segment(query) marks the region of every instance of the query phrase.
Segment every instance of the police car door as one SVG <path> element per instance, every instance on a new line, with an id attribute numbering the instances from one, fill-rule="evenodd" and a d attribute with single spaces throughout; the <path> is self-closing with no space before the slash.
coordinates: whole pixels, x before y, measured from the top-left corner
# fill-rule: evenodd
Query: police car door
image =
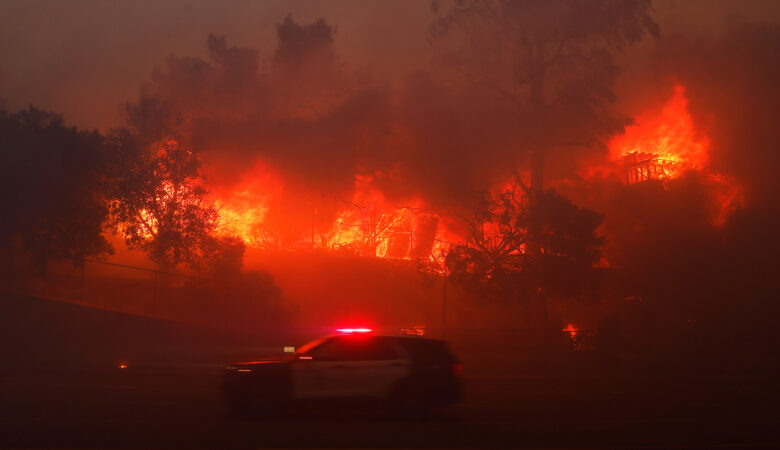
<path id="1" fill-rule="evenodd" d="M 365 340 L 358 353 L 360 369 L 355 371 L 355 388 L 359 391 L 358 395 L 365 396 L 383 398 L 387 396 L 394 384 L 409 373 L 411 369 L 410 362 L 402 356 L 398 349 L 384 338 L 372 336 Z"/>
<path id="2" fill-rule="evenodd" d="M 302 398 L 344 397 L 354 395 L 354 386 L 350 379 L 354 376 L 351 357 L 348 343 L 344 340 L 349 336 L 336 336 L 327 339 L 307 352 L 298 356 L 298 360 L 293 367 L 293 388 L 295 397 Z"/>
<path id="3" fill-rule="evenodd" d="M 379 397 L 386 395 L 393 383 L 408 373 L 409 367 L 394 347 L 380 338 L 366 335 L 344 335 L 330 338 L 311 350 L 308 354 L 301 356 L 294 369 L 294 387 L 298 398 L 370 396 Z"/>

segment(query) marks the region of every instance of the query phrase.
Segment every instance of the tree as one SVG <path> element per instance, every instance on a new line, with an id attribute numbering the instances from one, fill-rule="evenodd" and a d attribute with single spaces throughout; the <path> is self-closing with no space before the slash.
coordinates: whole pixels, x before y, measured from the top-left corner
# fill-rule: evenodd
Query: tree
<path id="1" fill-rule="evenodd" d="M 108 211 L 105 205 L 106 181 L 111 156 L 104 138 L 96 131 L 89 132 L 66 126 L 62 116 L 32 107 L 10 115 L 0 108 L 0 200 L 3 206 L 3 219 L 0 223 L 0 246 L 21 248 L 33 256 L 33 260 L 40 270 L 44 272 L 49 258 L 69 260 L 80 267 L 86 257 L 95 257 L 114 252 L 102 234 Z"/>
<path id="2" fill-rule="evenodd" d="M 481 195 L 468 215 L 458 214 L 468 230 L 466 242 L 452 248 L 446 257 L 446 266 L 452 280 L 483 299 L 503 301 L 575 297 L 596 289 L 593 280 L 597 280 L 594 267 L 601 257 L 602 239 L 596 231 L 602 220 L 601 216 L 590 210 L 578 207 L 551 189 L 537 195 L 534 215 L 530 214 L 527 206 L 528 188 L 521 185 L 500 194 L 485 193 Z M 531 255 L 525 250 L 530 242 L 538 243 L 539 254 Z"/>
<path id="3" fill-rule="evenodd" d="M 243 265 L 243 260 L 246 249 L 246 245 L 243 239 L 237 236 L 215 236 L 206 240 L 204 244 L 204 253 L 203 257 L 204 261 L 202 268 L 206 275 L 222 281 L 231 281 L 240 276 Z"/>
<path id="4" fill-rule="evenodd" d="M 206 201 L 207 189 L 200 171 L 201 161 L 189 150 L 181 146 L 174 140 L 143 146 L 129 131 L 120 131 L 112 137 L 122 155 L 117 172 L 110 204 L 115 225 L 125 239 L 128 247 L 146 252 L 150 259 L 162 267 L 172 267 L 184 262 L 195 268 L 213 246 L 211 238 L 218 221 L 218 210 Z"/>
<path id="5" fill-rule="evenodd" d="M 542 192 L 545 157 L 550 149 L 568 147 L 592 147 L 601 145 L 602 138 L 621 130 L 628 120 L 610 112 L 607 107 L 615 98 L 612 89 L 618 70 L 614 62 L 615 52 L 642 39 L 648 33 L 658 36 L 658 26 L 650 16 L 651 0 L 455 0 L 455 4 L 431 25 L 430 34 L 434 41 L 443 45 L 442 58 L 446 66 L 453 68 L 470 81 L 489 90 L 515 107 L 518 115 L 518 125 L 527 128 L 527 141 L 531 156 L 531 191 Z M 433 1 L 433 11 L 439 11 L 439 1 Z"/>

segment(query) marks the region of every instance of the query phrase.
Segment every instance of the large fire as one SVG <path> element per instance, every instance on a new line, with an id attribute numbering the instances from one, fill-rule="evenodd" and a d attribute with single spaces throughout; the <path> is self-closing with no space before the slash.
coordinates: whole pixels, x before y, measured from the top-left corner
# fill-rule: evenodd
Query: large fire
<path id="1" fill-rule="evenodd" d="M 451 244 L 463 240 L 448 232 L 444 217 L 429 212 L 423 199 L 418 198 L 401 205 L 390 203 L 381 192 L 373 186 L 371 176 L 356 176 L 352 198 L 341 202 L 332 222 L 324 225 L 312 219 L 309 230 L 292 240 L 280 242 L 279 224 L 271 225 L 267 221 L 270 200 L 279 195 L 284 183 L 269 167 L 259 163 L 228 191 L 214 197 L 221 216 L 218 232 L 240 236 L 250 247 L 298 249 L 314 251 L 324 250 L 345 254 L 386 258 L 440 261 Z M 663 182 L 677 178 L 689 171 L 698 171 L 713 187 L 719 198 L 721 210 L 716 222 L 721 223 L 740 201 L 740 191 L 733 179 L 715 173 L 709 169 L 710 140 L 697 129 L 688 109 L 688 102 L 683 85 L 676 85 L 670 99 L 658 110 L 649 110 L 639 115 L 635 124 L 626 128 L 625 133 L 613 138 L 609 145 L 611 163 L 610 168 L 592 166 L 588 170 L 591 177 L 603 172 L 619 172 L 627 184 L 655 180 Z M 308 225 L 298 223 L 305 229 Z"/>
<path id="2" fill-rule="evenodd" d="M 261 163 L 257 163 L 234 188 L 227 192 L 217 195 L 214 202 L 220 212 L 220 219 L 218 229 L 219 234 L 238 236 L 242 238 L 247 245 L 254 247 L 265 247 L 274 239 L 263 225 L 266 220 L 269 209 L 267 205 L 269 198 L 277 193 L 281 182 L 270 169 Z"/>
<path id="3" fill-rule="evenodd" d="M 625 133 L 613 139 L 609 146 L 612 159 L 624 161 L 626 167 L 627 183 L 635 183 L 650 179 L 665 180 L 675 178 L 688 170 L 701 170 L 707 167 L 710 142 L 706 136 L 698 134 L 688 110 L 688 100 L 683 86 L 676 85 L 672 96 L 662 108 L 660 112 L 646 112 L 639 117 L 636 124 L 627 128 Z"/>
<path id="4" fill-rule="evenodd" d="M 664 104 L 660 111 L 647 110 L 638 117 L 636 123 L 626 128 L 625 133 L 612 139 L 609 146 L 611 160 L 617 163 L 627 184 L 633 184 L 651 180 L 657 180 L 663 182 L 677 178 L 689 171 L 698 171 L 711 186 L 716 194 L 720 209 L 715 222 L 720 225 L 735 208 L 741 204 L 741 191 L 733 178 L 722 175 L 711 170 L 709 165 L 711 144 L 709 138 L 697 129 L 688 109 L 689 103 L 684 86 L 676 84 L 670 99 Z M 590 168 L 589 172 L 593 174 L 602 170 Z"/>
<path id="5" fill-rule="evenodd" d="M 279 242 L 278 235 L 266 221 L 269 208 L 268 203 L 272 196 L 278 194 L 282 182 L 263 169 L 259 174 L 256 170 L 227 195 L 218 196 L 214 201 L 221 211 L 221 218 L 218 233 L 240 236 L 248 246 L 259 248 L 278 247 L 290 249 L 326 250 L 344 254 L 398 259 L 439 260 L 450 244 L 444 237 L 445 230 L 438 216 L 427 212 L 425 203 L 418 198 L 403 205 L 396 205 L 388 202 L 380 191 L 374 188 L 369 177 L 356 176 L 354 193 L 348 201 L 343 201 L 331 224 L 324 226 L 312 222 L 310 232 L 304 233 L 295 241 Z"/>

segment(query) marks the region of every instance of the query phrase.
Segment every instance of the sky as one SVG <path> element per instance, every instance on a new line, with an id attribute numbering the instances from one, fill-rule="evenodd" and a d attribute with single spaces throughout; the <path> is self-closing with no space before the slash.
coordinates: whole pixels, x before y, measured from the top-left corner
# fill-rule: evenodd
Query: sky
<path id="1" fill-rule="evenodd" d="M 426 46 L 425 35 L 432 14 L 428 2 L 416 0 L 384 1 L 252 1 L 236 0 L 219 2 L 183 0 L 157 1 L 111 1 L 79 0 L 71 2 L 1 0 L 0 6 L 0 97 L 5 98 L 10 109 L 17 109 L 29 103 L 62 112 L 68 121 L 80 126 L 104 128 L 118 122 L 122 103 L 137 96 L 140 85 L 147 80 L 155 67 L 161 65 L 167 55 L 205 56 L 207 34 L 226 35 L 230 44 L 258 49 L 261 55 L 269 56 L 276 44 L 276 26 L 290 13 L 298 23 L 310 23 L 322 17 L 338 26 L 337 47 L 345 59 L 360 67 L 369 67 L 377 72 L 395 76 L 410 67 L 426 64 L 418 47 Z"/>
<path id="2" fill-rule="evenodd" d="M 426 39 L 427 28 L 435 16 L 428 0 L 267 0 L 261 1 L 239 0 L 214 1 L 180 0 L 155 1 L 149 0 L 110 1 L 92 0 L 55 1 L 33 0 L 0 0 L 0 96 L 12 111 L 30 104 L 62 113 L 69 123 L 80 127 L 106 129 L 121 124 L 124 103 L 137 97 L 141 85 L 148 80 L 154 68 L 162 65 L 168 55 L 205 56 L 207 34 L 225 35 L 231 45 L 255 48 L 267 59 L 276 45 L 276 26 L 289 13 L 299 23 L 309 23 L 321 18 L 337 26 L 336 45 L 339 54 L 353 67 L 368 70 L 376 77 L 394 81 L 414 70 L 428 68 L 433 53 Z M 780 1 L 698 0 L 662 0 L 656 2 L 657 16 L 663 35 L 715 33 L 728 22 L 735 20 L 780 22 Z M 645 42 L 634 51 L 650 51 L 653 42 Z"/>

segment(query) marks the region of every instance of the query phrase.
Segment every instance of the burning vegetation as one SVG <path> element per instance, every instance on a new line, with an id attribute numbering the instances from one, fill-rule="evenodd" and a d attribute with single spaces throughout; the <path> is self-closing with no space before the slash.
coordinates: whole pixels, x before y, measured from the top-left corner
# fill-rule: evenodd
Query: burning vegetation
<path id="1" fill-rule="evenodd" d="M 240 236 L 248 246 L 260 249 L 279 249 L 303 251 L 329 251 L 339 254 L 415 260 L 441 257 L 447 243 L 444 239 L 445 228 L 441 226 L 439 216 L 427 210 L 424 201 L 412 199 L 407 205 L 395 205 L 387 200 L 383 194 L 373 187 L 371 178 L 356 175 L 354 194 L 351 199 L 337 201 L 331 224 L 319 218 L 317 206 L 311 206 L 311 216 L 307 222 L 298 224 L 297 229 L 301 229 L 310 223 L 312 227 L 296 237 L 266 222 L 271 197 L 281 190 L 273 184 L 282 182 L 277 178 L 255 175 L 254 170 L 249 180 L 236 186 L 237 191 L 223 200 L 217 195 L 214 203 L 220 206 L 220 222 L 217 233 Z M 268 180 L 264 185 L 261 180 Z"/>
<path id="2" fill-rule="evenodd" d="M 661 36 L 649 1 L 602 2 L 558 1 L 546 3 L 473 0 L 442 6 L 436 1 L 429 31 L 435 66 L 392 83 L 346 62 L 338 52 L 336 28 L 324 19 L 301 25 L 288 15 L 277 26 L 276 49 L 264 58 L 254 48 L 231 46 L 223 35 L 206 37 L 206 57 L 170 56 L 126 107 L 126 124 L 104 134 L 70 129 L 58 115 L 34 109 L 0 113 L 2 188 L 8 218 L 0 227 L 8 266 L 22 253 L 44 272 L 48 260 L 66 260 L 78 265 L 113 252 L 110 241 L 144 253 L 160 270 L 186 270 L 204 279 L 238 283 L 245 297 L 260 302 L 251 292 L 266 292 L 278 302 L 283 290 L 312 289 L 299 295 L 311 304 L 326 296 L 335 303 L 345 296 L 318 268 L 308 280 L 296 279 L 298 268 L 318 258 L 349 263 L 344 284 L 363 285 L 376 304 L 395 305 L 372 285 L 388 273 L 421 291 L 420 298 L 443 297 L 480 305 L 513 305 L 523 326 L 581 338 L 594 328 L 615 346 L 660 331 L 648 322 L 661 321 L 679 333 L 724 327 L 744 331 L 750 304 L 768 316 L 766 285 L 777 289 L 777 278 L 763 249 L 748 237 L 765 235 L 768 247 L 776 248 L 773 225 L 777 220 L 776 138 L 776 98 L 774 51 L 779 33 L 776 27 L 728 30 L 724 55 L 697 41 L 674 47 Z M 655 82 L 639 77 L 627 85 L 659 93 L 627 116 L 620 109 L 620 97 L 635 94 L 616 90 L 621 55 L 648 38 L 659 49 L 653 58 Z M 270 276 L 244 273 L 247 255 L 258 255 L 254 269 L 279 267 L 283 258 L 292 258 L 280 290 Z M 729 56 L 757 54 L 759 70 L 745 63 L 709 80 Z M 743 305 L 729 300 L 751 296 Z M 720 310 L 741 318 L 731 322 Z"/>

